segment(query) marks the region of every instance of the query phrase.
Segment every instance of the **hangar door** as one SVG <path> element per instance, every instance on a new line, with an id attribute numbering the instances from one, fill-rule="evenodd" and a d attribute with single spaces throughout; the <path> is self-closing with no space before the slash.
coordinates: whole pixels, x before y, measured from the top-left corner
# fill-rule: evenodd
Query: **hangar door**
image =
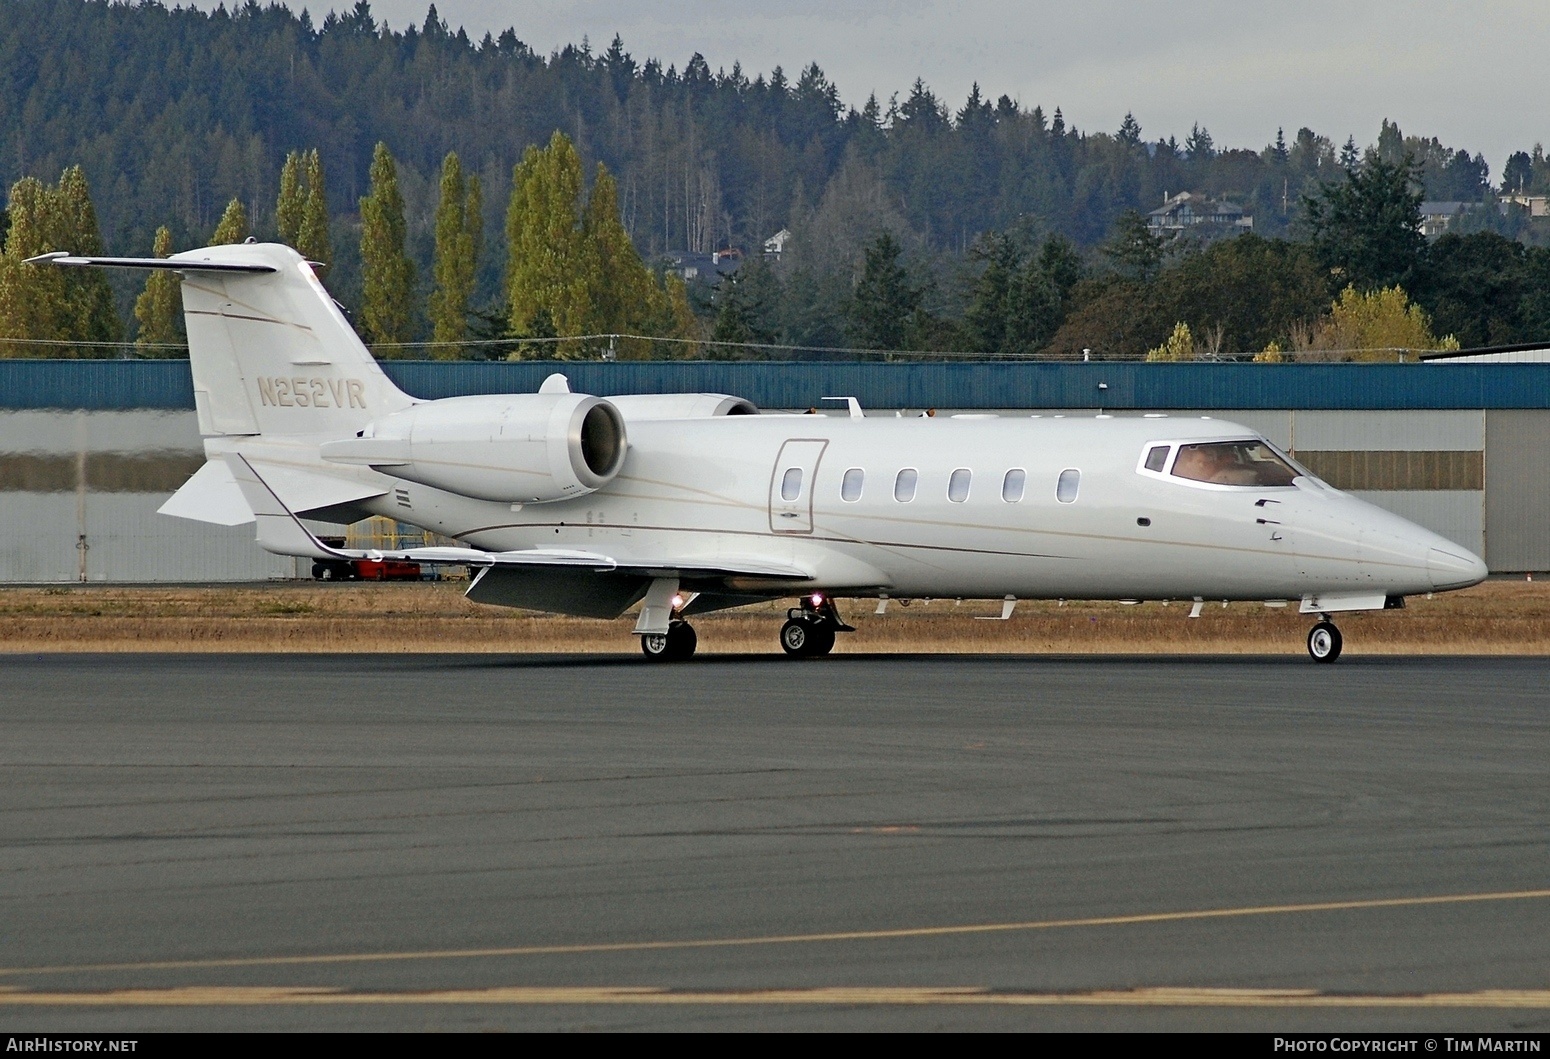
<path id="1" fill-rule="evenodd" d="M 1550 412 L 1539 410 L 1502 410 L 1486 412 L 1485 433 L 1485 561 L 1492 572 L 1550 571 L 1550 435 Z"/>

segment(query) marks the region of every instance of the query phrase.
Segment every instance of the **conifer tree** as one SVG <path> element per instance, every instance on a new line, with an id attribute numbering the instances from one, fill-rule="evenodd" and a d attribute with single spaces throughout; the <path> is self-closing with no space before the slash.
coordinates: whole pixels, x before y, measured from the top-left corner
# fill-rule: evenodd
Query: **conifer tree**
<path id="1" fill-rule="evenodd" d="M 210 240 L 210 245 L 228 245 L 242 243 L 250 234 L 248 215 L 244 204 L 240 198 L 233 198 L 228 205 Z"/>
<path id="2" fill-rule="evenodd" d="M 1426 249 L 1420 206 L 1423 196 L 1416 164 L 1408 157 L 1393 165 L 1373 157 L 1365 165 L 1347 170 L 1342 181 L 1319 186 L 1315 194 L 1303 197 L 1303 209 L 1312 244 L 1326 268 L 1365 291 L 1412 282 L 1422 267 Z"/>
<path id="3" fill-rule="evenodd" d="M 299 245 L 303 219 L 306 206 L 302 152 L 292 151 L 287 156 L 281 171 L 279 195 L 276 208 L 276 222 L 280 241 L 293 248 Z"/>
<path id="4" fill-rule="evenodd" d="M 406 252 L 406 228 L 403 199 L 398 187 L 396 165 L 385 143 L 379 142 L 374 151 L 368 194 L 360 199 L 362 291 L 360 319 L 366 341 L 375 344 L 403 343 L 409 339 L 414 270 Z"/>
<path id="5" fill-rule="evenodd" d="M 439 203 L 436 216 L 436 240 L 434 270 L 435 285 L 429 304 L 434 342 L 448 344 L 435 346 L 432 354 L 439 359 L 454 359 L 459 355 L 458 348 L 449 344 L 463 341 L 468 333 L 467 319 L 482 241 L 482 191 L 477 175 L 465 179 L 457 153 L 448 153 L 443 163 Z"/>
<path id="6" fill-rule="evenodd" d="M 907 271 L 900 262 L 902 248 L 889 231 L 883 231 L 873 243 L 865 248 L 863 274 L 854 291 L 851 311 L 853 330 L 856 340 L 874 349 L 891 350 L 904 348 L 922 301 L 923 291 L 911 285 Z"/>
<path id="7" fill-rule="evenodd" d="M 133 311 L 140 328 L 135 344 L 142 348 L 179 342 L 178 328 L 180 295 L 178 279 L 171 271 L 151 270 L 145 288 L 136 301 Z M 160 226 L 155 235 L 153 255 L 159 258 L 169 257 L 172 252 L 172 237 L 169 228 Z M 232 214 L 229 206 L 226 215 Z M 240 205 L 234 199 L 232 205 Z"/>
<path id="8" fill-rule="evenodd" d="M 315 148 L 305 157 L 304 172 L 306 194 L 296 248 L 306 259 L 326 265 L 331 262 L 332 256 L 325 178 L 319 152 Z"/>

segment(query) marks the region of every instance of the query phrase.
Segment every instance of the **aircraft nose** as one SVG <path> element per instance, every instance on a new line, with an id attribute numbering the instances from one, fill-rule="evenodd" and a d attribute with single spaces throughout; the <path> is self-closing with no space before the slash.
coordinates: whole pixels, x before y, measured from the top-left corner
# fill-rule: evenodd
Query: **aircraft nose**
<path id="1" fill-rule="evenodd" d="M 1488 571 L 1486 565 L 1480 558 L 1461 548 L 1444 550 L 1433 546 L 1428 553 L 1428 572 L 1434 588 L 1440 590 L 1464 588 L 1480 583 L 1486 578 Z"/>

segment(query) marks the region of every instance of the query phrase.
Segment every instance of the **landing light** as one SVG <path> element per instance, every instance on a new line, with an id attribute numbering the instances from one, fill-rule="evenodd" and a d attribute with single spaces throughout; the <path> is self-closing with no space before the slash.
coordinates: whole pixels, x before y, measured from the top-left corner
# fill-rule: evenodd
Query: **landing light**
<path id="1" fill-rule="evenodd" d="M 821 606 L 825 597 L 820 593 L 815 593 L 810 598 L 813 606 Z"/>
<path id="2" fill-rule="evenodd" d="M 684 605 L 684 597 L 680 594 L 675 594 L 671 600 L 671 606 L 673 610 L 680 610 Z"/>

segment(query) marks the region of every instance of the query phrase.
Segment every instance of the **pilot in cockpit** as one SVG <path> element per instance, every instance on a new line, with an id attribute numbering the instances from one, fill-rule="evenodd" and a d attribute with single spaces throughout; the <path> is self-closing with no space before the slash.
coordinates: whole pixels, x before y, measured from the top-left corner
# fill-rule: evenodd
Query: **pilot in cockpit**
<path id="1" fill-rule="evenodd" d="M 1172 471 L 1175 476 L 1210 484 L 1244 486 L 1289 486 L 1297 473 L 1262 443 L 1246 442 L 1227 442 L 1185 445 L 1181 446 Z"/>

